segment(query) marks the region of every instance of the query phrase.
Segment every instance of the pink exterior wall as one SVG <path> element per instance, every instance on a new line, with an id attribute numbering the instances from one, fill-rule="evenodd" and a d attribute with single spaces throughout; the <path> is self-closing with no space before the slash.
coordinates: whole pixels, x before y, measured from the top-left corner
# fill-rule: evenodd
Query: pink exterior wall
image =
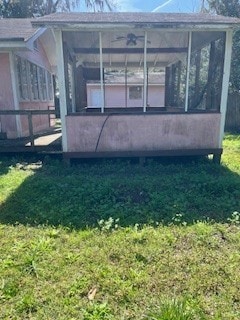
<path id="1" fill-rule="evenodd" d="M 10 70 L 9 53 L 0 53 L 0 109 L 14 110 L 14 104 L 12 83 Z M 20 51 L 15 54 L 50 71 L 51 67 L 46 54 L 40 41 L 38 41 L 38 50 L 30 51 Z M 16 120 L 16 116 L 0 116 L 0 132 L 7 132 L 7 138 L 16 138 L 19 136 L 17 131 Z M 19 109 L 24 109 L 47 110 L 50 105 L 50 107 L 54 106 L 54 101 L 53 100 L 49 101 L 19 101 Z M 33 117 L 33 127 L 35 133 L 49 129 L 49 117 L 45 115 L 41 115 Z M 22 129 L 21 136 L 27 136 L 29 133 L 27 116 L 19 116 Z M 16 72 L 15 73 L 15 77 L 17 77 Z"/>
<path id="2" fill-rule="evenodd" d="M 125 85 L 105 85 L 105 107 L 125 107 Z M 164 86 L 158 85 L 149 85 L 148 90 L 148 104 L 152 107 L 159 107 L 164 106 Z M 100 89 L 100 84 L 92 85 L 87 85 L 87 96 L 88 106 L 94 107 L 91 97 L 91 91 L 93 90 Z M 129 99 L 129 87 L 128 92 L 127 107 L 143 107 L 143 99 Z M 135 86 L 133 83 L 131 86 Z"/>
<path id="3" fill-rule="evenodd" d="M 117 151 L 152 151 L 162 150 L 195 149 L 218 148 L 218 144 L 220 128 L 220 114 L 157 114 L 135 115 L 126 114 L 122 115 L 110 115 L 105 124 L 99 143 L 98 152 Z M 67 152 L 94 152 L 103 123 L 108 115 L 66 116 L 66 122 L 68 148 Z"/>
<path id="4" fill-rule="evenodd" d="M 51 67 L 46 54 L 39 39 L 38 41 L 38 50 L 23 52 L 18 52 L 17 55 L 25 59 L 50 71 Z M 54 100 L 48 101 L 19 101 L 19 109 L 23 110 L 24 109 L 46 110 L 50 107 L 54 106 Z M 34 133 L 44 131 L 49 129 L 49 116 L 43 115 L 33 116 L 33 127 Z M 28 121 L 27 116 L 21 116 L 20 119 L 21 120 L 22 134 L 23 137 L 29 135 Z"/>
<path id="5" fill-rule="evenodd" d="M 0 110 L 14 110 L 14 104 L 12 84 L 10 69 L 9 53 L 0 53 Z M 4 115 L 0 116 L 0 132 L 4 132 L 6 133 L 8 138 L 13 138 L 17 137 L 16 117 L 14 116 L 2 116 Z"/>

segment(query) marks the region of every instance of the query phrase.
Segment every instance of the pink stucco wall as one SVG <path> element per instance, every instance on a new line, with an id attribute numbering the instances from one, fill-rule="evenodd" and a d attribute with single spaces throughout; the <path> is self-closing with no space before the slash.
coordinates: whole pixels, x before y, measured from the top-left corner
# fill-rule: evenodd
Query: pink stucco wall
<path id="1" fill-rule="evenodd" d="M 220 122 L 221 114 L 145 114 L 134 115 L 128 114 L 122 115 L 110 115 L 103 129 L 98 148 L 98 152 L 117 151 L 150 151 L 167 150 L 190 149 L 218 148 Z M 94 152 L 103 123 L 108 115 L 69 116 L 66 117 L 68 152 Z"/>
<path id="2" fill-rule="evenodd" d="M 12 83 L 10 70 L 9 53 L 0 53 L 0 109 L 8 109 L 14 110 L 15 108 L 14 104 Z M 0 116 L 0 128 L 1 132 L 7 133 L 7 138 L 16 138 L 19 136 L 23 137 L 29 135 L 27 116 L 19 116 L 22 130 L 19 134 L 17 131 L 16 116 Z M 46 54 L 40 40 L 38 40 L 38 50 L 30 51 L 21 51 L 14 53 L 19 56 L 48 70 L 51 71 L 51 67 Z M 54 106 L 54 101 L 52 100 L 50 101 L 19 101 L 19 109 L 23 110 L 24 109 L 47 110 L 49 106 L 50 107 Z M 33 118 L 33 127 L 35 133 L 49 129 L 49 117 L 44 115 L 40 115 Z M 15 78 L 17 76 L 15 70 Z"/>
<path id="3" fill-rule="evenodd" d="M 13 93 L 11 75 L 10 71 L 10 67 L 9 54 L 7 53 L 0 53 L 0 110 L 14 110 L 14 106 Z M 2 116 L 4 115 L 0 116 L 0 132 L 5 132 L 9 138 L 13 138 L 17 137 L 16 118 L 15 116 Z"/>
<path id="4" fill-rule="evenodd" d="M 43 67 L 51 72 L 51 67 L 46 54 L 40 40 L 38 40 L 38 50 L 34 50 L 33 52 L 18 52 L 17 55 L 21 57 L 30 61 L 31 62 Z M 19 109 L 23 110 L 24 109 L 46 110 L 50 107 L 54 106 L 54 101 L 53 100 L 49 101 L 19 101 Z M 49 129 L 49 117 L 45 115 L 39 115 L 33 117 L 33 127 L 34 133 L 40 132 Z M 29 134 L 28 125 L 28 120 L 26 116 L 21 116 L 22 136 L 26 136 Z"/>
<path id="5" fill-rule="evenodd" d="M 125 85 L 105 85 L 105 107 L 125 107 Z M 164 106 L 164 86 L 158 85 L 149 85 L 148 90 L 148 104 L 152 107 L 159 107 Z M 92 100 L 92 94 L 91 92 L 97 89 L 101 89 L 99 84 L 93 85 L 95 84 L 88 84 L 87 87 L 87 96 L 88 106 L 94 107 Z M 127 102 L 127 107 L 143 107 L 143 99 L 129 99 L 129 88 L 128 86 L 127 97 L 128 97 Z M 131 86 L 135 86 L 133 83 Z"/>

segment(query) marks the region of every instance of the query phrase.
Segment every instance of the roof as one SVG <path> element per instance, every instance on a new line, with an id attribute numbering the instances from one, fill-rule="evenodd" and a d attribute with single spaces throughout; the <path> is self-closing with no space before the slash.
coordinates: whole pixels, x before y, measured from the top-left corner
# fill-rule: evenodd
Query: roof
<path id="1" fill-rule="evenodd" d="M 202 13 L 161 13 L 153 12 L 149 13 L 143 12 L 106 12 L 104 13 L 57 13 L 49 15 L 34 19 L 33 23 L 36 25 L 59 25 L 66 24 L 108 24 L 125 24 L 129 23 L 134 24 L 209 24 L 213 25 L 218 24 L 229 24 L 233 25 L 236 24 L 240 24 L 240 19 L 236 18 L 228 17 L 217 15 L 213 15 Z"/>
<path id="2" fill-rule="evenodd" d="M 26 41 L 30 39 L 36 32 L 36 28 L 33 27 L 31 23 L 32 19 L 23 19 L 15 18 L 17 19 L 8 18 L 2 19 L 4 18 L 0 19 L 0 41 Z"/>

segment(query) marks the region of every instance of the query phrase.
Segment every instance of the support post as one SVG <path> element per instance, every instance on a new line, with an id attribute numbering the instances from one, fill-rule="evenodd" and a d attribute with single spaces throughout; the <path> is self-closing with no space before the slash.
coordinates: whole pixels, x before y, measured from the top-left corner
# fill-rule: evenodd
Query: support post
<path id="1" fill-rule="evenodd" d="M 31 147 L 34 147 L 34 138 L 33 125 L 32 118 L 32 114 L 30 111 L 28 114 L 28 125 L 29 129 L 30 143 Z"/>
<path id="2" fill-rule="evenodd" d="M 128 105 L 128 90 L 127 75 L 127 67 L 125 67 L 125 106 L 127 109 Z"/>
<path id="3" fill-rule="evenodd" d="M 189 34 L 188 48 L 187 65 L 186 83 L 185 102 L 185 112 L 189 111 L 188 110 L 189 92 L 189 87 L 190 71 L 191 55 L 192 39 L 192 31 L 190 31 Z"/>
<path id="4" fill-rule="evenodd" d="M 171 73 L 171 69 L 170 67 L 166 67 L 165 72 L 165 107 L 170 106 L 170 81 Z"/>
<path id="5" fill-rule="evenodd" d="M 100 75 L 101 91 L 101 113 L 104 113 L 104 103 L 105 105 L 104 98 L 104 93 L 103 76 L 103 60 L 102 43 L 102 32 L 99 32 L 99 43 L 100 59 Z"/>
<path id="6" fill-rule="evenodd" d="M 143 108 L 143 112 L 146 112 L 147 106 L 147 31 L 145 31 L 144 42 L 144 95 Z"/>
<path id="7" fill-rule="evenodd" d="M 177 66 L 177 78 L 176 93 L 176 105 L 177 107 L 181 107 L 180 102 L 180 96 L 181 80 L 182 62 L 180 61 L 178 61 Z"/>
<path id="8" fill-rule="evenodd" d="M 65 153 L 67 150 L 67 143 L 66 122 L 67 109 L 66 92 L 66 86 L 64 68 L 64 62 L 63 47 L 62 34 L 62 30 L 54 30 L 55 37 L 56 41 L 57 65 L 57 71 L 59 87 L 60 112 L 62 129 L 62 148 Z"/>
<path id="9" fill-rule="evenodd" d="M 221 119 L 220 126 L 219 143 L 219 147 L 221 148 L 224 135 L 224 131 L 226 115 L 227 106 L 228 92 L 229 85 L 230 71 L 231 62 L 232 48 L 232 39 L 233 31 L 229 29 L 226 33 L 225 52 L 224 63 L 223 80 L 222 84 L 221 103 L 220 107 Z"/>
<path id="10" fill-rule="evenodd" d="M 19 110 L 19 101 L 17 92 L 17 82 L 15 74 L 15 68 L 14 57 L 13 52 L 9 52 L 10 71 L 11 76 L 12 88 L 14 104 L 14 108 L 15 110 Z M 17 133 L 18 137 L 21 137 L 22 135 L 22 129 L 21 120 L 19 115 L 16 115 L 16 119 Z"/>

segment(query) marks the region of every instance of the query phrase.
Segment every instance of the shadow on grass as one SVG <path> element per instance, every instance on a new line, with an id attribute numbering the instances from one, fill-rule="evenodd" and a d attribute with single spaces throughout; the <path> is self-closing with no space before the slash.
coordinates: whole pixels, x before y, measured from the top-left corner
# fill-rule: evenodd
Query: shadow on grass
<path id="1" fill-rule="evenodd" d="M 119 224 L 123 226 L 160 222 L 167 224 L 171 222 L 184 222 L 191 223 L 197 220 L 213 220 L 225 223 L 234 211 L 239 211 L 240 205 L 240 176 L 223 166 L 215 165 L 211 162 L 206 160 L 195 161 L 183 159 L 166 160 L 149 160 L 144 167 L 129 160 L 123 160 L 74 163 L 70 168 L 57 159 L 46 159 L 40 167 L 29 167 L 29 160 L 23 161 L 21 166 L 16 170 L 30 170 L 34 173 L 29 175 L 0 206 L 0 223 L 9 224 L 16 224 L 41 225 L 45 224 L 68 227 L 79 229 L 96 226 L 99 220 L 107 220 L 111 217 L 120 220 Z M 2 162 L 1 172 L 8 172 L 9 163 L 13 166 L 19 166 L 19 159 Z"/>

